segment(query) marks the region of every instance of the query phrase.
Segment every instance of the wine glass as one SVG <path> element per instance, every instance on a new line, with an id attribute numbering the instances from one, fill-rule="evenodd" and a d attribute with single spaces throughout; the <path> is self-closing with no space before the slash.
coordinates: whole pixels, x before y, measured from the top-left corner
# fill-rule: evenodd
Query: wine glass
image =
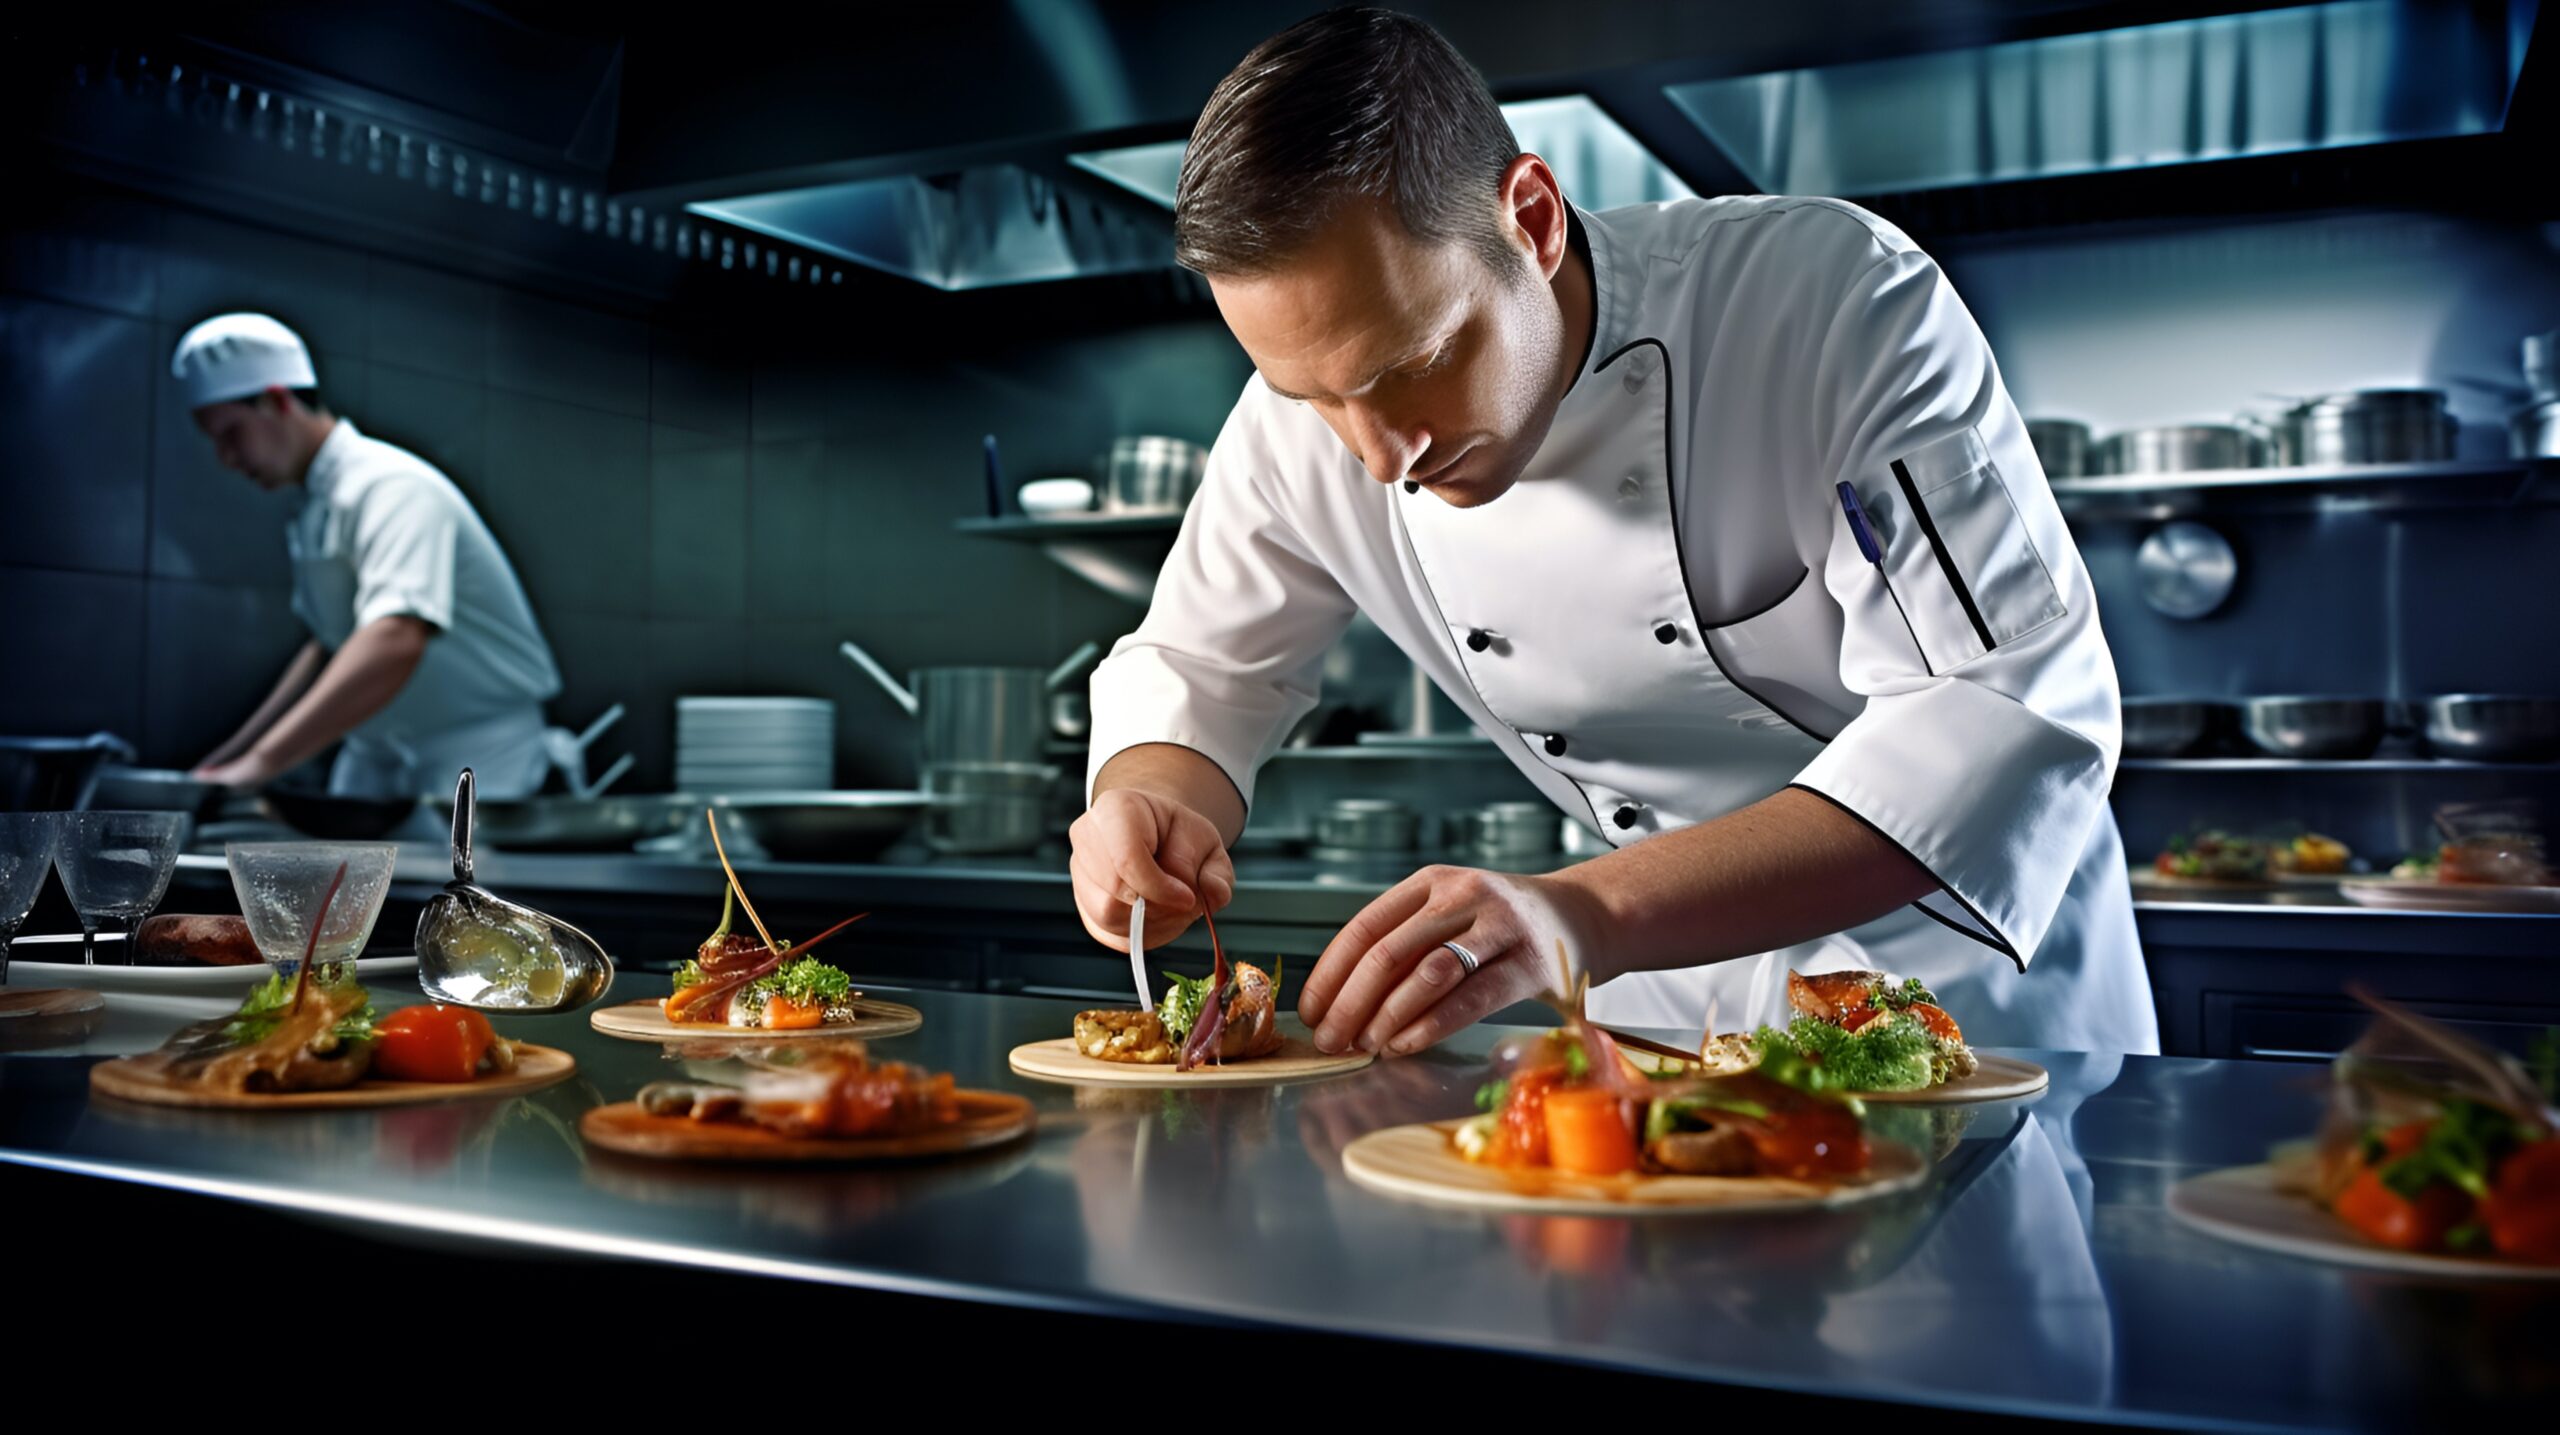
<path id="1" fill-rule="evenodd" d="M 55 861 L 67 893 L 83 924 L 83 963 L 95 965 L 94 940 L 100 921 L 117 922 L 127 939 L 127 962 L 133 959 L 130 937 L 133 926 L 158 905 L 168 886 L 187 828 L 187 814 L 163 811 L 94 811 L 63 814 Z"/>
<path id="2" fill-rule="evenodd" d="M 48 812 L 0 813 L 0 985 L 7 982 L 10 946 L 29 912 L 50 867 L 60 828 L 60 814 Z"/>

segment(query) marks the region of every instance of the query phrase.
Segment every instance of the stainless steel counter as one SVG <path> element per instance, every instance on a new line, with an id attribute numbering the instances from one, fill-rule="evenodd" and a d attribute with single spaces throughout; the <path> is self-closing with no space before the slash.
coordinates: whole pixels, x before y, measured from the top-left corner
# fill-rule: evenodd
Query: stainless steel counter
<path id="1" fill-rule="evenodd" d="M 86 1098 L 86 1058 L 22 1055 L 0 1059 L 0 1160 L 439 1235 L 1041 1309 L 1252 1322 L 1619 1367 L 1754 1387 L 2139 1424 L 2319 1428 L 2407 1419 L 2434 1399 L 2550 1390 L 2560 1294 L 2448 1288 L 2253 1253 L 2186 1232 L 2164 1214 L 2162 1193 L 2181 1175 L 2262 1157 L 2270 1142 L 2308 1129 L 2318 1098 L 2317 1074 L 2284 1065 L 2030 1053 L 2054 1070 L 2054 1087 L 2034 1101 L 1966 1109 L 1961 1139 L 1922 1193 L 1856 1213 L 1752 1220 L 1496 1218 L 1403 1205 L 1350 1185 L 1337 1152 L 1362 1131 L 1465 1111 L 1491 1031 L 1479 1028 L 1441 1052 L 1313 1086 L 1176 1095 L 1073 1090 L 1014 1079 L 1003 1060 L 1012 1045 L 1063 1031 L 1070 1007 L 1022 998 L 914 993 L 928 1024 L 884 1051 L 1036 1098 L 1042 1125 L 1027 1143 L 952 1163 L 838 1172 L 725 1170 L 643 1162 L 583 1151 L 573 1134 L 578 1113 L 665 1072 L 654 1048 L 596 1038 L 578 1016 L 503 1022 L 509 1031 L 574 1050 L 581 1077 L 533 1098 L 382 1113 L 233 1115 L 103 1106 Z"/>

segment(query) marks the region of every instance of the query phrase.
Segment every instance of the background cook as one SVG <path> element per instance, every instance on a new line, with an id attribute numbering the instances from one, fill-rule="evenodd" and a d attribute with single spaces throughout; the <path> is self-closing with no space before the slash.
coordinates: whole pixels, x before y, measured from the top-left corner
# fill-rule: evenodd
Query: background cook
<path id="1" fill-rule="evenodd" d="M 1873 966 L 1927 981 L 1981 1044 L 2152 1052 L 2158 1037 L 2107 792 L 2118 747 L 2118 694 L 2091 587 L 1984 340 L 1936 266 L 1893 227 L 1843 202 L 1756 195 L 1581 213 L 1537 156 L 1522 154 L 1480 77 L 1427 25 L 1378 10 L 1322 14 L 1259 46 L 1215 91 L 1194 131 L 1177 196 L 1177 246 L 1258 368 L 1232 412 L 1146 619 L 1094 676 L 1091 806 L 1073 830 L 1075 894 L 1089 930 L 1123 946 L 1130 897 L 1147 897 L 1152 945 L 1226 900 L 1255 770 L 1314 699 L 1319 659 L 1357 608 L 1395 639 L 1553 801 L 1622 849 L 1545 878 L 1431 867 L 1391 889 L 1342 930 L 1307 981 L 1301 1008 L 1322 1046 L 1411 1051 L 1551 984 L 1559 939 L 1601 980 L 1594 1014 L 1644 1024 L 1741 1026 L 1776 1013 L 1786 970 Z"/>
<path id="2" fill-rule="evenodd" d="M 343 739 L 328 780 L 332 794 L 365 797 L 412 796 L 450 783 L 459 767 L 473 766 L 484 798 L 519 797 L 534 792 L 547 772 L 542 704 L 561 687 L 556 664 L 507 555 L 459 489 L 436 467 L 411 452 L 365 435 L 322 403 L 308 348 L 292 330 L 266 314 L 236 313 L 209 318 L 183 335 L 171 362 L 181 392 L 221 463 L 266 490 L 299 490 L 286 535 L 294 574 L 293 609 L 312 634 L 241 728 L 197 765 L 196 777 L 243 789 L 261 786 Z"/>

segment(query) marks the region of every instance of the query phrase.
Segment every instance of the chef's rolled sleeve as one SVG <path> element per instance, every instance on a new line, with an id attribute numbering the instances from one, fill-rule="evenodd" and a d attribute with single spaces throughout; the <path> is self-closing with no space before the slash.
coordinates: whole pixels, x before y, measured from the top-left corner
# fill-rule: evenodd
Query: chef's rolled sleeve
<path id="1" fill-rule="evenodd" d="M 2119 691 L 2088 576 L 1982 335 L 1935 264 L 1907 243 L 1894 244 L 1852 284 L 1821 348 L 1815 417 L 1836 426 L 1821 492 L 1807 495 L 1815 561 L 1847 616 L 1840 677 L 1866 706 L 1800 774 L 1796 784 L 1829 799 L 1902 848 L 1945 888 L 1923 908 L 2026 965 L 2051 924 L 2107 799 L 2119 744 Z M 1884 562 L 1870 562 L 1844 518 L 1836 483 L 1851 483 L 1873 520 Z"/>
<path id="2" fill-rule="evenodd" d="M 1089 689 L 1093 718 L 1087 792 L 1111 759 L 1131 747 L 1168 742 L 1196 750 L 1223 770 L 1249 808 L 1257 771 L 1316 702 L 1324 653 L 1346 628 L 1354 608 L 1339 586 L 1269 499 L 1256 469 L 1271 460 L 1241 406 L 1217 444 L 1174 547 L 1159 574 L 1147 617 L 1096 670 Z"/>
<path id="3" fill-rule="evenodd" d="M 447 632 L 454 623 L 456 557 L 467 515 L 458 500 L 433 483 L 396 476 L 377 482 L 365 492 L 354 515 L 352 555 L 355 578 L 354 619 L 357 629 L 383 617 L 409 616 Z"/>

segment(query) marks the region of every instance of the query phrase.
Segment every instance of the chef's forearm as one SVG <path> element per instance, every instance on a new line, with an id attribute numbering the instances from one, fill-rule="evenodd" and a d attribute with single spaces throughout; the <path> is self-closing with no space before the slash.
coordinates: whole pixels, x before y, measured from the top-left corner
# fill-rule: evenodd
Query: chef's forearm
<path id="1" fill-rule="evenodd" d="M 251 747 L 273 771 L 281 772 L 305 761 L 384 708 L 408 682 L 423 657 L 434 630 L 418 618 L 391 616 L 374 620 L 356 631 L 327 663 L 309 689 Z"/>
<path id="2" fill-rule="evenodd" d="M 1720 818 L 1658 837 L 1565 870 L 1555 880 L 1584 895 L 1607 917 L 1612 939 L 1593 961 L 1595 979 L 1632 971 L 1689 967 L 1794 945 L 1872 921 L 1938 888 L 1928 871 L 1889 841 L 1820 797 L 1792 788 Z"/>
<path id="3" fill-rule="evenodd" d="M 326 660 L 328 651 L 316 641 L 305 641 L 285 667 L 267 695 L 232 735 L 200 761 L 201 767 L 228 763 L 246 753 L 312 684 Z"/>
<path id="4" fill-rule="evenodd" d="M 1231 846 L 1244 828 L 1246 807 L 1235 785 L 1217 764 L 1194 749 L 1171 743 L 1149 743 L 1128 748 L 1107 761 L 1092 786 L 1095 799 L 1113 788 L 1132 788 L 1180 804 L 1201 815 L 1217 828 L 1223 842 Z"/>

